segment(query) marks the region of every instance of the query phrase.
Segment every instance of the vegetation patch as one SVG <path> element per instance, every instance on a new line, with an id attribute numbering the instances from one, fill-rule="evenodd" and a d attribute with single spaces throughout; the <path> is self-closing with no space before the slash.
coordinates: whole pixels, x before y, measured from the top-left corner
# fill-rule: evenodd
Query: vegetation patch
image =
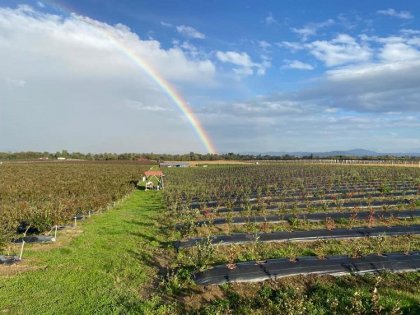
<path id="1" fill-rule="evenodd" d="M 158 192 L 135 191 L 124 203 L 101 215 L 92 217 L 79 225 L 82 233 L 63 246 L 50 248 L 49 245 L 30 245 L 27 250 L 23 266 L 0 267 L 0 312 L 7 314 L 90 314 L 99 313 L 103 314 L 118 313 L 123 314 L 152 312 L 162 307 L 159 297 L 153 295 L 162 263 L 158 257 L 167 257 L 163 253 L 162 244 L 166 240 L 159 227 L 162 215 L 162 195 Z M 10 272 L 20 267 L 20 272 Z"/>

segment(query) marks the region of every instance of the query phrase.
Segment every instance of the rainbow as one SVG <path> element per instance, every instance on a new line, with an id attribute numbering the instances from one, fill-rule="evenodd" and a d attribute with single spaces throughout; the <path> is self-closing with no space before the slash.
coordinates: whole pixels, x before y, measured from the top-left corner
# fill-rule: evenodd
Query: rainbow
<path id="1" fill-rule="evenodd" d="M 212 154 L 217 154 L 216 147 L 199 120 L 189 105 L 174 87 L 151 65 L 146 63 L 139 55 L 113 34 L 109 31 L 92 23 L 91 24 L 87 18 L 85 21 L 91 25 L 97 30 L 103 34 L 119 48 L 121 52 L 127 56 L 131 61 L 142 69 L 167 95 L 172 100 L 185 116 L 192 127 L 198 136 L 200 140 L 208 152 Z M 75 13 L 84 16 L 74 10 L 69 8 L 61 2 L 49 0 L 44 0 L 43 2 L 70 15 L 70 14 Z"/>

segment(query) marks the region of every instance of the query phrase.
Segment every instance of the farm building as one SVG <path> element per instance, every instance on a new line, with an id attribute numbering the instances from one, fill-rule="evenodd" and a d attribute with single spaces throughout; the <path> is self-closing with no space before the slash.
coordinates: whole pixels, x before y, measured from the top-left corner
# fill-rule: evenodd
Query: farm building
<path id="1" fill-rule="evenodd" d="M 191 165 L 187 162 L 163 162 L 159 164 L 161 168 L 162 167 L 188 167 Z"/>
<path id="2" fill-rule="evenodd" d="M 162 171 L 149 170 L 149 171 L 144 172 L 143 181 L 144 183 L 145 181 L 145 190 L 153 189 L 160 190 L 158 189 L 163 189 L 164 187 L 163 179 L 164 175 Z"/>

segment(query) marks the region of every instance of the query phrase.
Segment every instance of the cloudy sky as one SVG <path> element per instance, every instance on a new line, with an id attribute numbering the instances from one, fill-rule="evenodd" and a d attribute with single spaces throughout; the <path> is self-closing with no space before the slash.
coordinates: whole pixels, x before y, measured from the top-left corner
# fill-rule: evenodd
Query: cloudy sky
<path id="1" fill-rule="evenodd" d="M 178 91 L 193 110 L 219 152 L 320 151 L 361 148 L 385 152 L 420 152 L 420 1 L 221 1 L 134 0 L 34 1 L 0 0 L 0 151 L 43 150 L 54 151 L 63 149 L 86 152 L 206 152 L 206 148 L 185 115 L 168 95 L 133 59 L 142 60 Z"/>

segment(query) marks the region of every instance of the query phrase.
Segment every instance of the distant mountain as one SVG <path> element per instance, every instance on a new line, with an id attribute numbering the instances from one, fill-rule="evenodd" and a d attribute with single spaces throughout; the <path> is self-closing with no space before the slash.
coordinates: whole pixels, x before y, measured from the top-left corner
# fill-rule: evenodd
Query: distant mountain
<path id="1" fill-rule="evenodd" d="M 274 152 L 248 152 L 242 154 L 258 155 L 281 156 L 287 155 L 299 157 L 308 156 L 313 155 L 313 157 L 319 157 L 340 156 L 350 156 L 354 157 L 375 156 L 383 156 L 387 155 L 394 156 L 420 156 L 420 151 L 411 153 L 379 153 L 374 151 L 363 149 L 353 149 L 351 150 L 338 151 L 316 152 Z"/>
<path id="2" fill-rule="evenodd" d="M 335 151 L 323 152 L 313 153 L 315 157 L 316 156 L 322 157 L 329 156 L 355 156 L 359 157 L 368 156 L 378 156 L 383 154 L 377 153 L 378 152 L 362 149 L 351 149 L 353 150 L 339 151 Z"/>

